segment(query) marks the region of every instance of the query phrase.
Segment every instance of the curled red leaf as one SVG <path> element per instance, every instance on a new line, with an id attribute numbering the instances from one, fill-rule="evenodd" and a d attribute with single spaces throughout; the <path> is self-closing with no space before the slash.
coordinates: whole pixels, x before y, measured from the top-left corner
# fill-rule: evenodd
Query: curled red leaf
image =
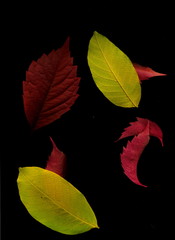
<path id="1" fill-rule="evenodd" d="M 134 138 L 130 141 L 128 141 L 126 148 L 124 146 L 121 156 L 121 162 L 124 172 L 128 178 L 132 181 L 137 184 L 145 187 L 139 180 L 137 176 L 137 167 L 140 157 L 146 146 L 149 142 L 150 136 L 153 136 L 158 138 L 161 142 L 161 143 L 163 147 L 163 135 L 162 131 L 158 125 L 156 123 L 144 118 L 137 118 L 137 121 L 130 123 L 130 126 L 124 129 L 124 131 L 121 136 L 118 140 L 122 139 L 126 137 L 134 136 Z"/>
<path id="2" fill-rule="evenodd" d="M 29 67 L 28 71 L 26 73 L 26 81 L 23 82 L 23 93 L 24 107 L 27 119 L 30 124 L 32 129 L 37 129 L 49 124 L 54 121 L 58 119 L 66 112 L 67 112 L 74 103 L 78 96 L 77 91 L 78 91 L 80 78 L 77 75 L 77 66 L 73 65 L 73 59 L 70 55 L 69 46 L 69 37 L 65 42 L 63 46 L 55 51 L 54 49 L 49 55 L 43 54 L 37 61 L 33 61 Z"/>
<path id="3" fill-rule="evenodd" d="M 47 164 L 46 169 L 54 172 L 63 177 L 65 176 L 66 159 L 66 157 L 64 153 L 58 149 L 52 138 L 50 136 L 51 143 L 52 141 L 53 148 L 50 156 L 49 157 Z"/>
<path id="4" fill-rule="evenodd" d="M 137 176 L 137 168 L 138 162 L 143 151 L 148 143 L 150 138 L 149 135 L 149 122 L 146 127 L 143 132 L 142 132 L 137 136 L 134 137 L 131 142 L 129 140 L 126 147 L 127 148 L 123 148 L 123 152 L 121 155 L 121 163 L 124 170 L 124 172 L 128 178 L 136 184 L 139 185 L 146 187 L 148 186 L 141 184 Z"/>

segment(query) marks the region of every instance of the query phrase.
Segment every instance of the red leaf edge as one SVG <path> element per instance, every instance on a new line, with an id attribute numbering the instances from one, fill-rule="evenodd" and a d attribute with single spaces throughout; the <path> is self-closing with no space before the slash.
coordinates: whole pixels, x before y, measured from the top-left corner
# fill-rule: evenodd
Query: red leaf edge
<path id="1" fill-rule="evenodd" d="M 121 164 L 125 174 L 131 181 L 138 185 L 145 187 L 147 187 L 146 185 L 142 184 L 139 180 L 137 176 L 137 168 L 138 162 L 143 151 L 149 142 L 150 137 L 149 136 L 149 121 L 144 131 L 139 134 L 132 139 L 132 141 L 128 141 L 127 146 L 123 148 L 123 151 L 120 156 L 121 160 Z"/>
<path id="2" fill-rule="evenodd" d="M 47 162 L 46 169 L 54 172 L 59 175 L 63 177 L 65 176 L 66 159 L 66 158 L 65 154 L 57 148 L 56 144 L 55 143 L 51 137 L 50 138 L 50 139 L 52 143 L 53 148 L 51 153 Z"/>
<path id="3" fill-rule="evenodd" d="M 23 81 L 23 94 L 24 108 L 27 119 L 33 130 L 37 129 L 49 124 L 54 121 L 60 118 L 65 112 L 69 111 L 70 107 L 74 104 L 79 95 L 77 93 L 79 86 L 80 79 L 77 75 L 77 66 L 73 65 L 73 59 L 70 55 L 69 44 L 69 38 L 68 38 L 60 49 L 54 50 L 50 53 L 48 55 L 44 54 L 36 61 L 32 61 L 26 74 L 26 81 Z"/>
<path id="4" fill-rule="evenodd" d="M 133 65 L 137 73 L 140 80 L 140 81 L 147 80 L 150 78 L 158 76 L 165 76 L 168 74 L 160 73 L 155 71 L 149 67 L 142 66 L 136 63 L 133 63 Z"/>
<path id="5" fill-rule="evenodd" d="M 160 141 L 163 147 L 163 133 L 160 127 L 154 122 L 144 118 L 136 117 L 137 121 L 133 122 L 130 122 L 130 126 L 126 127 L 120 137 L 114 142 L 116 142 L 124 138 L 132 136 L 137 135 L 143 131 L 148 123 L 149 121 L 149 135 L 152 136 L 157 137 Z"/>

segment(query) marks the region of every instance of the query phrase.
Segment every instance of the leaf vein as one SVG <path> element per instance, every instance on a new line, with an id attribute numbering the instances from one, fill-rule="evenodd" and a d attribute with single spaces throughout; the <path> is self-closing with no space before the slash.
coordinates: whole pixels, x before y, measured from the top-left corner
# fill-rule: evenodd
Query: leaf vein
<path id="1" fill-rule="evenodd" d="M 95 36 L 96 38 L 97 43 L 102 54 L 111 72 L 116 80 L 119 84 L 122 90 L 125 94 L 131 103 L 135 106 L 136 106 L 130 97 L 125 90 L 121 83 L 118 79 L 116 75 L 112 69 L 109 62 L 108 61 L 102 49 L 98 40 L 97 36 Z"/>
<path id="2" fill-rule="evenodd" d="M 24 176 L 26 175 L 22 173 L 23 175 L 31 185 L 35 188 L 45 196 L 57 207 L 62 209 L 70 215 L 75 218 L 81 222 L 94 228 L 97 226 L 91 225 L 93 224 L 87 222 L 76 215 L 75 215 L 69 211 L 65 209 L 66 208 L 62 206 L 62 204 L 55 202 L 52 198 L 51 199 L 49 195 L 44 192 L 38 187 L 34 184 L 33 183 L 27 176 Z"/>

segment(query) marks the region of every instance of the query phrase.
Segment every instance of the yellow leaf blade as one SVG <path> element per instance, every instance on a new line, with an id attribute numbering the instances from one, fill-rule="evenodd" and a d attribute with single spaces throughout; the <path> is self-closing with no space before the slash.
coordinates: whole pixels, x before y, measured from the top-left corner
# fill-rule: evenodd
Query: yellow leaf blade
<path id="1" fill-rule="evenodd" d="M 97 86 L 107 99 L 108 99 L 114 104 L 118 106 L 125 107 L 138 107 L 139 102 L 141 97 L 141 92 L 140 81 L 131 61 L 123 52 L 104 36 L 98 33 L 99 32 L 94 32 L 89 44 L 88 55 L 88 63 L 94 80 Z"/>
<path id="2" fill-rule="evenodd" d="M 19 169 L 19 175 L 17 180 L 19 192 L 21 200 L 27 209 L 31 216 L 41 223 L 50 228 L 61 233 L 72 235 L 82 233 L 88 231 L 93 228 L 98 228 L 97 221 L 94 213 L 86 199 L 82 193 L 78 191 L 75 187 L 63 178 L 55 173 L 51 171 L 37 167 L 25 167 Z"/>

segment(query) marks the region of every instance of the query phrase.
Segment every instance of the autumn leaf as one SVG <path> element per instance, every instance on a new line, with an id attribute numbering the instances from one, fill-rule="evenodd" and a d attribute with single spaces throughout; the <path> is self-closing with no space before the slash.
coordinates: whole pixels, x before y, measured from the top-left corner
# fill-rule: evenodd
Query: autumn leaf
<path id="1" fill-rule="evenodd" d="M 51 229 L 64 234 L 73 235 L 82 233 L 88 231 L 93 228 L 98 228 L 96 217 L 92 209 L 83 194 L 71 184 L 59 175 L 51 171 L 37 167 L 24 167 L 19 169 L 19 175 L 17 181 L 19 192 L 20 198 L 22 202 L 32 217 L 47 227 Z"/>
<path id="2" fill-rule="evenodd" d="M 158 138 L 163 146 L 163 135 L 162 131 L 158 125 L 154 122 L 147 119 L 141 118 L 137 118 L 137 121 L 130 123 L 130 126 L 124 129 L 124 131 L 121 136 L 117 141 L 127 137 L 134 136 L 134 138 L 130 141 L 128 141 L 127 146 L 123 148 L 123 151 L 121 155 L 121 162 L 124 172 L 129 179 L 135 183 L 139 185 L 144 186 L 139 180 L 137 176 L 137 165 L 141 155 L 145 148 L 149 142 L 150 136 L 153 136 Z"/>
<path id="3" fill-rule="evenodd" d="M 69 37 L 65 42 L 63 46 L 57 50 L 53 50 L 49 55 L 43 54 L 37 61 L 33 61 L 30 65 L 28 70 L 26 73 L 26 81 L 23 82 L 23 97 L 25 113 L 28 120 L 33 130 L 37 129 L 49 124 L 58 119 L 66 112 L 67 112 L 74 103 L 78 96 L 77 91 L 78 91 L 80 78 L 77 75 L 77 66 L 73 65 L 73 59 L 70 55 L 69 46 Z"/>
<path id="4" fill-rule="evenodd" d="M 140 80 L 140 81 L 147 80 L 150 78 L 158 76 L 165 76 L 166 74 L 161 73 L 157 72 L 152 69 L 151 68 L 142 66 L 136 63 L 133 63 L 133 65 L 137 73 Z"/>
<path id="5" fill-rule="evenodd" d="M 161 128 L 154 122 L 144 118 L 142 118 L 136 117 L 137 121 L 133 122 L 131 122 L 129 127 L 125 128 L 119 139 L 117 141 L 122 139 L 128 137 L 132 136 L 137 135 L 142 132 L 143 132 L 148 123 L 149 123 L 149 135 L 152 136 L 157 137 L 160 141 L 163 147 L 163 134 Z"/>
<path id="6" fill-rule="evenodd" d="M 116 46 L 109 40 L 104 36 L 98 33 L 99 32 L 94 32 L 89 44 L 88 53 L 88 62 L 93 79 L 98 88 L 104 95 L 107 99 L 117 106 L 126 107 L 128 108 L 133 107 L 138 107 L 139 102 L 141 97 L 141 88 L 139 79 L 136 71 L 132 63 L 128 57 Z"/>
<path id="7" fill-rule="evenodd" d="M 135 136 L 131 142 L 129 140 L 126 147 L 127 148 L 123 148 L 123 153 L 119 156 L 121 156 L 121 163 L 124 170 L 124 172 L 128 178 L 136 184 L 146 187 L 148 186 L 141 184 L 137 176 L 137 165 L 140 157 L 143 151 L 148 143 L 150 138 L 149 135 L 149 122 L 146 127 L 143 132 L 142 132 L 137 136 Z"/>
<path id="8" fill-rule="evenodd" d="M 49 157 L 47 164 L 46 169 L 54 172 L 59 175 L 63 177 L 65 176 L 66 157 L 64 153 L 59 150 L 56 145 L 52 138 L 50 136 L 50 139 L 52 143 L 53 148 L 50 156 Z"/>

